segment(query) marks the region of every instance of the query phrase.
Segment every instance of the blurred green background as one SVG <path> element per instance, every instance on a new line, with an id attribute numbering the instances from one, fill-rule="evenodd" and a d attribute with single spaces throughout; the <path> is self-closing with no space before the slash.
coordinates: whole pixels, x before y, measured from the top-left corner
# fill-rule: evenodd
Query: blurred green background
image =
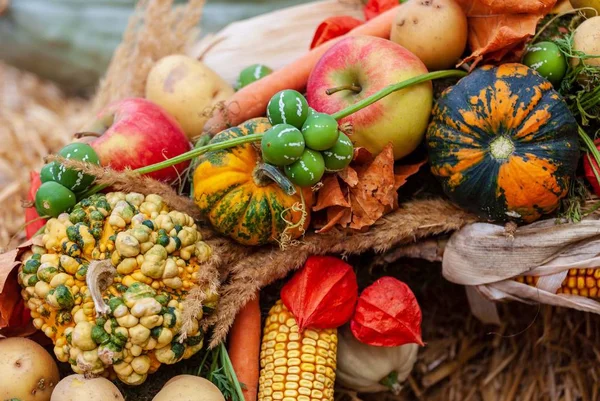
<path id="1" fill-rule="evenodd" d="M 136 4 L 137 0 L 9 0 L 8 7 L 0 13 L 0 60 L 57 82 L 67 91 L 81 94 L 92 90 L 108 65 L 113 51 L 120 42 L 124 30 Z M 273 10 L 306 2 L 308 0 L 208 0 L 204 8 L 201 24 L 201 34 L 205 35 L 219 30 L 231 22 L 252 17 Z M 176 0 L 177 4 L 184 0 Z"/>

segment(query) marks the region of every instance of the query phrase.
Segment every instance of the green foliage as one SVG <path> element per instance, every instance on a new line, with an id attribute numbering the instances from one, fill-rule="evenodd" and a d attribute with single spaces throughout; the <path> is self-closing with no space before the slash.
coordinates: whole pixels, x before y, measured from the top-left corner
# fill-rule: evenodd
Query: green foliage
<path id="1" fill-rule="evenodd" d="M 222 342 L 219 346 L 207 351 L 197 369 L 190 373 L 207 379 L 217 386 L 223 395 L 225 399 L 233 401 L 244 401 L 242 389 L 243 385 L 239 382 L 235 373 L 225 345 Z"/>

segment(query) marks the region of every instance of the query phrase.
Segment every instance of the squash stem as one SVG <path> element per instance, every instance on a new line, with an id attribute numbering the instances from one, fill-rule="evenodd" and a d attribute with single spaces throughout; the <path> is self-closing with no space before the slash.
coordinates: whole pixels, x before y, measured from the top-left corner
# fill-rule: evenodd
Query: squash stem
<path id="1" fill-rule="evenodd" d="M 269 182 L 265 180 L 265 176 L 269 180 L 273 181 L 288 195 L 293 195 L 296 193 L 296 189 L 290 180 L 276 167 L 272 165 L 265 163 L 259 163 L 254 170 L 253 174 L 255 179 L 255 183 L 259 186 L 266 186 Z"/>
<path id="2" fill-rule="evenodd" d="M 398 395 L 400 393 L 401 387 L 401 386 L 398 381 L 398 372 L 394 370 L 394 371 L 390 372 L 387 376 L 382 379 L 381 379 L 379 383 L 387 387 L 394 395 Z"/>
<path id="3" fill-rule="evenodd" d="M 380 91 L 332 115 L 337 121 L 359 111 L 368 106 L 395 92 L 417 84 L 436 79 L 454 77 L 461 78 L 469 74 L 465 71 L 457 70 L 441 70 L 443 71 L 430 72 L 386 87 Z"/>
<path id="4" fill-rule="evenodd" d="M 342 91 L 349 90 L 353 92 L 358 93 L 362 90 L 361 86 L 353 83 L 353 84 L 339 86 L 337 87 L 327 89 L 326 92 L 327 95 L 331 95 L 338 92 Z"/>

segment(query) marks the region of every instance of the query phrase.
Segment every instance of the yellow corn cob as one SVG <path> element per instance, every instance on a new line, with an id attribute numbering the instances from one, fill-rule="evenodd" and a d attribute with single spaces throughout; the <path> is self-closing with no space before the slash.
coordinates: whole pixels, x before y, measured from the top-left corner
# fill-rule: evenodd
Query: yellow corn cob
<path id="1" fill-rule="evenodd" d="M 295 319 L 280 299 L 270 311 L 265 323 L 265 328 L 261 347 L 260 362 L 261 369 L 259 383 L 258 401 L 302 401 L 333 400 L 337 350 L 337 329 L 317 330 L 306 329 L 301 334 Z"/>
<path id="2" fill-rule="evenodd" d="M 570 269 L 560 288 L 557 290 L 557 294 L 567 294 L 578 295 L 591 298 L 600 298 L 600 294 L 599 290 L 600 286 L 600 269 Z M 515 279 L 519 282 L 531 285 L 537 285 L 538 277 L 532 276 L 520 276 Z"/>

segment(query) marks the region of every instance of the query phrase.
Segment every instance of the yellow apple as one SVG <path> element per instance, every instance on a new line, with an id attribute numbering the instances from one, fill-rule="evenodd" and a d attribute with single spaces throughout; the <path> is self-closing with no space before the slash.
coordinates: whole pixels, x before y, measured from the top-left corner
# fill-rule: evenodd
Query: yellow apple
<path id="1" fill-rule="evenodd" d="M 163 58 L 156 63 L 148 75 L 146 86 L 146 98 L 159 105 L 178 121 L 189 139 L 200 136 L 204 125 L 208 119 L 213 108 L 218 102 L 225 100 L 234 94 L 234 89 L 214 71 L 199 61 L 184 55 L 172 55 Z"/>

